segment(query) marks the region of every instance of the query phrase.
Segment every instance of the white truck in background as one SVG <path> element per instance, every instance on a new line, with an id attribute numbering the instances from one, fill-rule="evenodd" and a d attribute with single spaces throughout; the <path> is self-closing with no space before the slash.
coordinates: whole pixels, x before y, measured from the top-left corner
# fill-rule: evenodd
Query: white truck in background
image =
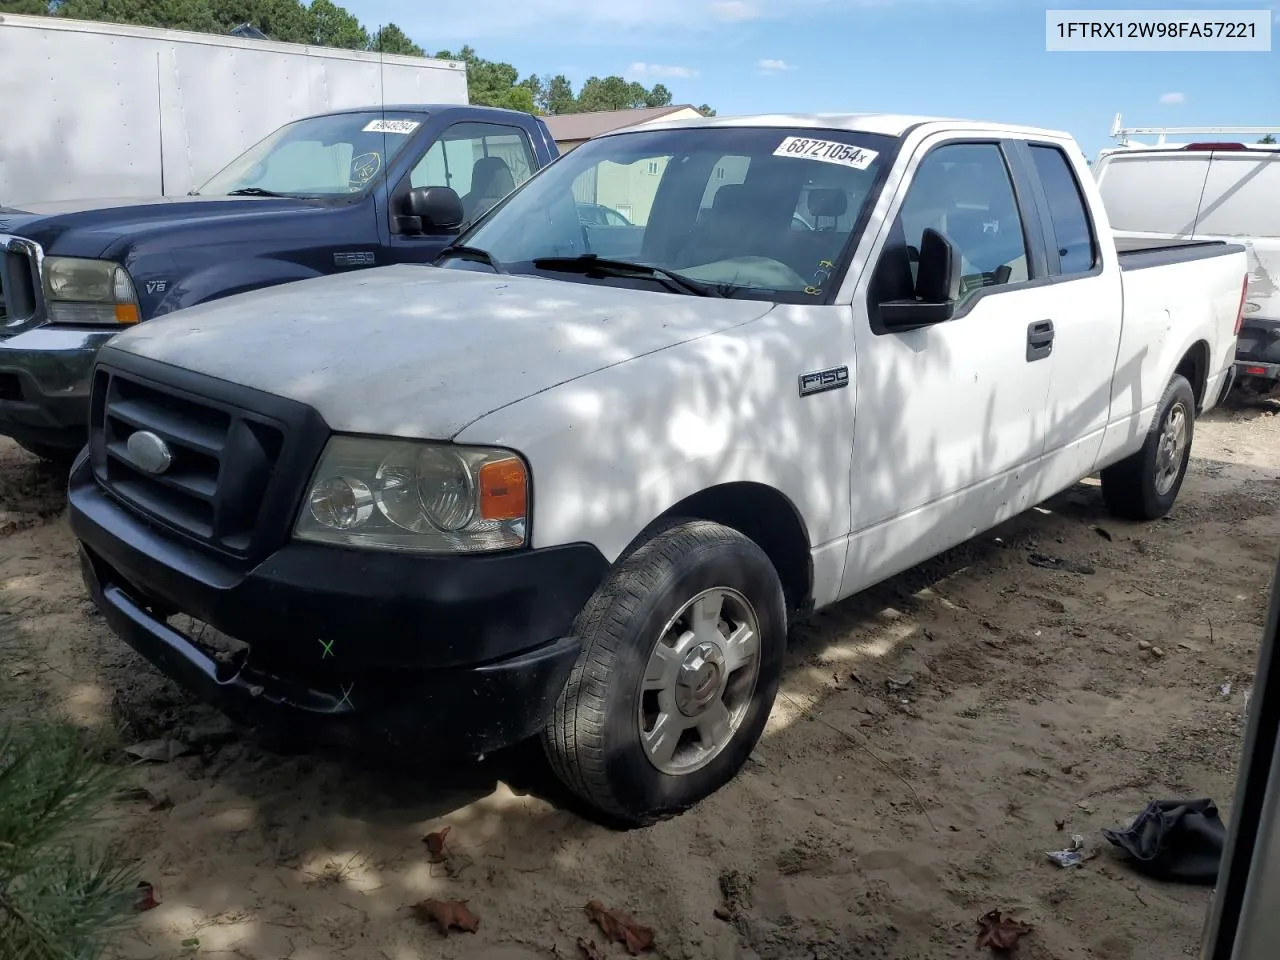
<path id="1" fill-rule="evenodd" d="M 1237 356 L 1237 379 L 1243 390 L 1266 393 L 1280 385 L 1280 144 L 1251 141 L 1266 134 L 1280 133 L 1280 121 L 1272 126 L 1244 126 L 1157 128 L 1123 128 L 1118 114 L 1110 131 L 1121 145 L 1101 152 L 1092 168 L 1116 236 L 1123 242 L 1146 243 L 1162 239 L 1231 241 L 1245 247 L 1250 270 Z M 1154 145 L 1131 141 L 1132 135 L 1155 135 Z M 1170 135 L 1186 142 L 1168 142 Z"/>
<path id="2" fill-rule="evenodd" d="M 660 122 L 591 139 L 525 182 L 444 250 L 435 267 L 393 266 L 284 285 L 186 309 L 117 335 L 100 352 L 93 375 L 89 441 L 69 477 L 70 517 L 87 586 L 112 630 L 169 675 L 242 720 L 355 730 L 479 754 L 537 735 L 556 773 L 586 802 L 623 825 L 679 813 L 731 780 L 760 738 L 780 683 L 789 623 L 946 550 L 1101 470 L 1103 500 L 1119 517 L 1149 521 L 1170 511 L 1186 472 L 1196 416 L 1216 404 L 1229 384 L 1248 264 L 1242 247 L 1226 243 L 1116 242 L 1081 151 L 1067 134 L 1016 126 L 880 115 L 775 116 Z M 628 224 L 582 223 L 573 186 L 605 174 L 652 190 L 645 215 Z M 462 219 L 457 194 L 431 186 L 414 207 L 426 228 Z M 178 612 L 213 626 L 220 648 L 172 625 Z"/>
<path id="3" fill-rule="evenodd" d="M 382 103 L 468 103 L 466 70 L 462 63 L 126 25 L 0 13 L 0 207 L 61 200 L 181 196 L 198 187 L 244 151 L 286 123 L 307 116 Z"/>

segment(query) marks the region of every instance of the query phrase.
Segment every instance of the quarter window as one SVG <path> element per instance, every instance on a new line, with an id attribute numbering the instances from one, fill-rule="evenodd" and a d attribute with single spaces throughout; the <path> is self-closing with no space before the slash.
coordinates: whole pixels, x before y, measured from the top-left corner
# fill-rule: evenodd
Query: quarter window
<path id="1" fill-rule="evenodd" d="M 1063 152 L 1055 147 L 1032 145 L 1030 149 L 1033 160 L 1048 201 L 1051 223 L 1060 263 L 1059 273 L 1066 275 L 1089 272 L 1097 262 L 1097 253 L 1086 207 L 1077 181 Z"/>

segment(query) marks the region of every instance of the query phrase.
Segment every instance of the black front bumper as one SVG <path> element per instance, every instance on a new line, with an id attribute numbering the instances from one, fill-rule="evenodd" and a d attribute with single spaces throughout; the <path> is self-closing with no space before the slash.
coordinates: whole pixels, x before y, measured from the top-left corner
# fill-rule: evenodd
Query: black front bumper
<path id="1" fill-rule="evenodd" d="M 0 433 L 24 443 L 74 450 L 85 446 L 89 416 L 89 382 L 94 360 L 101 346 L 118 331 L 61 328 L 45 325 L 0 340 Z"/>
<path id="2" fill-rule="evenodd" d="M 473 755 L 489 752 L 536 734 L 546 723 L 580 648 L 571 635 L 571 623 L 605 574 L 607 563 L 594 547 L 581 544 L 484 556 L 448 557 L 416 556 L 289 542 L 247 572 L 234 569 L 117 502 L 95 479 L 86 453 L 74 465 L 69 482 L 70 522 L 79 543 L 85 581 L 111 629 L 171 678 L 239 721 L 315 729 L 320 722 L 338 736 L 375 734 L 399 743 L 429 739 L 434 747 Z M 245 644 L 230 658 L 216 656 L 168 622 L 182 612 Z"/>

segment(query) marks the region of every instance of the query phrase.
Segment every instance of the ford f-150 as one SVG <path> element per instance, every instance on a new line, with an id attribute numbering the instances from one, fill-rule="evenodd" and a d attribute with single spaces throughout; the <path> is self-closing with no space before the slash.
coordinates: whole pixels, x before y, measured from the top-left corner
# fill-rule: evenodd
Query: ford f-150
<path id="1" fill-rule="evenodd" d="M 481 754 L 538 735 L 554 770 L 581 798 L 621 824 L 639 824 L 682 811 L 731 780 L 761 735 L 779 687 L 789 624 L 984 531 L 1099 471 L 1104 503 L 1120 517 L 1146 521 L 1170 511 L 1185 475 L 1196 419 L 1228 389 L 1248 265 L 1242 248 L 1221 242 L 1117 246 L 1081 152 L 1067 134 L 1013 126 L 880 115 L 819 115 L 663 122 L 599 137 L 580 146 L 512 192 L 429 266 L 402 265 L 301 282 L 192 308 L 122 333 L 101 350 L 92 378 L 91 439 L 69 478 L 70 514 L 87 584 L 112 629 L 164 671 L 226 711 L 254 722 L 319 724 Z M 579 203 L 629 208 L 628 223 L 583 222 Z M 426 217 L 449 217 L 459 198 L 438 187 L 420 199 Z"/>

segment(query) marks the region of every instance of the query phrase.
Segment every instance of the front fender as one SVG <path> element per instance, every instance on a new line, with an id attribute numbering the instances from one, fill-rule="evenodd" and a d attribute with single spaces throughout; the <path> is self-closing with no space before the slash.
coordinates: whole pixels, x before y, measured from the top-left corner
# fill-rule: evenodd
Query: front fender
<path id="1" fill-rule="evenodd" d="M 266 258 L 256 258 L 219 263 L 185 276 L 172 285 L 153 313 L 155 317 L 201 303 L 257 289 L 322 276 L 320 272 L 290 261 Z"/>

